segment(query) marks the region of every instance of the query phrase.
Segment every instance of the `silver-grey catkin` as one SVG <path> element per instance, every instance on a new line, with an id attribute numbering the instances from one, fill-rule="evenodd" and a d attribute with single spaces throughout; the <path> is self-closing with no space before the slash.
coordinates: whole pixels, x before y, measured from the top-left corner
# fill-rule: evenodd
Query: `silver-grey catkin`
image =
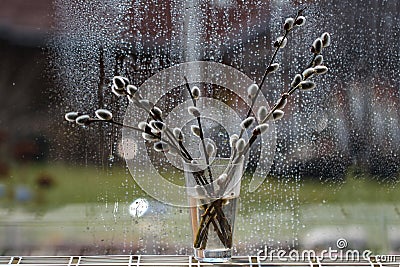
<path id="1" fill-rule="evenodd" d="M 78 116 L 75 121 L 78 125 L 84 126 L 88 124 L 90 121 L 91 120 L 89 115 L 80 115 L 82 116 Z"/>
<path id="2" fill-rule="evenodd" d="M 194 125 L 192 125 L 191 128 L 192 133 L 197 136 L 200 137 L 201 133 L 200 128 L 198 126 Z"/>
<path id="3" fill-rule="evenodd" d="M 138 90 L 136 86 L 132 85 L 127 85 L 126 90 L 128 94 L 133 95 L 138 91 L 136 90 Z"/>
<path id="4" fill-rule="evenodd" d="M 320 65 L 318 66 L 317 66 L 314 68 L 316 73 L 319 74 L 325 74 L 328 70 L 328 68 L 326 66 Z"/>
<path id="5" fill-rule="evenodd" d="M 138 128 L 144 131 L 146 126 L 149 126 L 146 124 L 148 123 L 144 121 L 140 121 L 138 124 Z"/>
<path id="6" fill-rule="evenodd" d="M 266 107 L 264 106 L 262 106 L 258 109 L 257 114 L 257 118 L 259 122 L 262 121 L 264 121 L 266 118 L 268 114 L 268 111 Z"/>
<path id="7" fill-rule="evenodd" d="M 246 145 L 246 143 L 244 139 L 242 138 L 240 138 L 236 143 L 236 149 L 239 153 L 243 151 Z"/>
<path id="8" fill-rule="evenodd" d="M 320 54 L 322 50 L 323 45 L 322 44 L 322 40 L 320 38 L 316 38 L 318 39 L 315 39 L 312 45 L 311 52 L 315 54 Z"/>
<path id="9" fill-rule="evenodd" d="M 197 107 L 191 106 L 189 107 L 188 108 L 188 113 L 193 116 L 196 117 L 200 117 L 201 114 L 200 113 L 199 109 Z"/>
<path id="10" fill-rule="evenodd" d="M 315 86 L 316 86 L 314 82 L 310 81 L 302 81 L 299 86 L 300 88 L 301 89 L 305 91 L 311 90 L 315 88 Z"/>
<path id="11" fill-rule="evenodd" d="M 284 23 L 284 30 L 288 31 L 292 29 L 294 24 L 294 19 L 292 18 L 287 18 Z"/>
<path id="12" fill-rule="evenodd" d="M 103 120 L 108 121 L 112 119 L 113 117 L 112 113 L 108 110 L 104 109 L 99 109 L 95 111 L 95 113 L 96 117 L 100 119 L 101 120 Z"/>
<path id="13" fill-rule="evenodd" d="M 215 150 L 215 146 L 211 143 L 207 143 L 206 146 L 206 152 L 209 157 L 210 155 L 210 157 L 214 155 Z"/>
<path id="14" fill-rule="evenodd" d="M 317 55 L 314 60 L 313 63 L 313 65 L 314 67 L 322 64 L 323 60 L 323 56 L 321 55 Z"/>
<path id="15" fill-rule="evenodd" d="M 125 87 L 126 87 L 128 83 L 127 84 L 127 80 L 123 79 L 125 78 L 121 76 L 114 76 L 113 79 L 113 85 L 114 85 L 116 89 L 120 90 L 121 89 L 125 89 Z"/>
<path id="16" fill-rule="evenodd" d="M 161 109 L 156 106 L 154 106 L 151 110 L 152 115 L 157 118 L 162 118 L 162 114 L 163 114 Z"/>
<path id="17" fill-rule="evenodd" d="M 191 90 L 192 95 L 195 100 L 197 100 L 200 96 L 200 91 L 199 87 L 195 86 L 193 86 Z"/>
<path id="18" fill-rule="evenodd" d="M 259 135 L 265 133 L 268 129 L 269 128 L 268 124 L 264 123 L 262 124 L 261 124 L 255 127 L 253 131 L 254 136 L 255 135 Z"/>
<path id="19" fill-rule="evenodd" d="M 121 77 L 124 82 L 126 86 L 130 84 L 130 83 L 129 79 L 123 76 L 121 76 Z"/>
<path id="20" fill-rule="evenodd" d="M 123 89 L 125 88 L 119 89 L 115 87 L 117 86 L 113 85 L 112 84 L 111 90 L 113 94 L 119 97 L 124 96 L 126 95 L 126 91 Z"/>
<path id="21" fill-rule="evenodd" d="M 154 129 L 161 132 L 164 131 L 165 127 L 165 126 L 164 122 L 153 120 L 150 122 L 150 126 Z"/>
<path id="22" fill-rule="evenodd" d="M 296 74 L 291 83 L 291 87 L 294 88 L 298 85 L 300 84 L 300 83 L 303 79 L 302 80 L 302 75 L 298 74 Z"/>
<path id="23" fill-rule="evenodd" d="M 287 38 L 285 36 L 285 38 L 282 36 L 281 36 L 277 38 L 274 44 L 274 47 L 278 47 L 283 48 L 286 46 L 287 42 Z"/>
<path id="24" fill-rule="evenodd" d="M 321 36 L 322 43 L 323 47 L 326 47 L 330 46 L 331 42 L 331 38 L 329 33 L 328 32 L 324 32 Z"/>
<path id="25" fill-rule="evenodd" d="M 222 174 L 218 177 L 216 181 L 218 185 L 222 186 L 223 185 L 224 185 L 227 179 L 227 175 L 228 174 L 224 173 Z"/>
<path id="26" fill-rule="evenodd" d="M 176 139 L 181 142 L 182 140 L 183 142 L 184 136 L 181 129 L 177 127 L 173 129 L 173 134 Z"/>
<path id="27" fill-rule="evenodd" d="M 70 112 L 66 113 L 64 117 L 65 119 L 66 120 L 70 122 L 75 122 L 76 118 L 80 115 L 78 112 Z"/>
<path id="28" fill-rule="evenodd" d="M 247 92 L 249 97 L 252 98 L 256 95 L 259 89 L 258 85 L 255 83 L 252 84 L 247 88 Z"/>
<path id="29" fill-rule="evenodd" d="M 157 137 L 147 133 L 142 133 L 143 140 L 144 139 L 148 141 L 156 141 L 160 139 L 158 138 Z"/>
<path id="30" fill-rule="evenodd" d="M 287 97 L 282 96 L 277 102 L 276 105 L 276 109 L 282 109 L 286 106 L 287 102 L 288 102 Z"/>
<path id="31" fill-rule="evenodd" d="M 284 116 L 284 112 L 281 110 L 278 109 L 274 111 L 273 114 L 273 120 L 275 121 L 279 120 Z"/>
<path id="32" fill-rule="evenodd" d="M 154 144 L 154 150 L 158 152 L 165 152 L 169 150 L 169 145 L 163 141 L 159 141 L 155 143 Z"/>
<path id="33" fill-rule="evenodd" d="M 144 108 L 146 110 L 150 110 L 151 108 L 151 106 L 149 100 L 145 99 L 140 99 L 139 102 L 142 108 Z"/>
<path id="34" fill-rule="evenodd" d="M 239 137 L 237 134 L 234 134 L 230 136 L 230 140 L 229 141 L 230 143 L 230 147 L 233 148 L 236 146 L 236 142 L 238 141 Z"/>
<path id="35" fill-rule="evenodd" d="M 303 26 L 305 24 L 306 20 L 307 19 L 303 16 L 300 16 L 296 19 L 295 24 L 295 25 L 299 26 Z"/>
<path id="36" fill-rule="evenodd" d="M 240 123 L 240 126 L 242 129 L 246 129 L 250 127 L 253 123 L 255 119 L 253 118 L 255 117 L 249 117 L 247 118 Z"/>
<path id="37" fill-rule="evenodd" d="M 276 72 L 279 68 L 280 65 L 278 63 L 274 63 L 272 64 L 267 68 L 267 72 L 270 73 Z"/>
<path id="38" fill-rule="evenodd" d="M 315 74 L 315 72 L 314 68 L 310 67 L 312 68 L 307 68 L 307 69 L 303 71 L 302 76 L 303 76 L 303 80 L 305 80 L 310 77 L 314 74 Z"/>

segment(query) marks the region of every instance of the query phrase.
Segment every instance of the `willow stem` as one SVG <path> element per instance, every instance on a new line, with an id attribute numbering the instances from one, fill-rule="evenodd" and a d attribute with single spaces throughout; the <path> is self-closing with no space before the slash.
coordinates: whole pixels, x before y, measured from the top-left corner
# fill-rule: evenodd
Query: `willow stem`
<path id="1" fill-rule="evenodd" d="M 249 140 L 242 152 L 238 153 L 237 158 L 233 157 L 233 161 L 234 163 L 235 159 L 239 159 L 241 156 L 246 154 L 251 146 L 256 140 L 258 136 L 259 135 L 254 135 L 254 133 L 253 132 Z M 261 124 L 266 123 L 277 109 L 278 106 L 280 101 L 277 101 L 275 105 L 271 108 L 266 117 L 259 123 Z M 292 95 L 298 87 L 298 85 L 294 87 L 290 87 L 288 91 L 287 90 L 288 97 Z M 308 78 L 307 78 L 302 81 L 304 81 L 308 80 Z"/>
<path id="2" fill-rule="evenodd" d="M 100 120 L 94 119 L 96 120 L 91 120 L 91 122 L 96 122 L 109 123 L 123 127 L 129 129 L 134 130 L 139 132 L 148 134 L 154 137 L 155 138 L 159 139 L 175 149 L 175 150 L 179 152 L 179 154 L 183 160 L 184 159 L 186 162 L 190 162 L 189 161 L 179 148 L 175 145 L 167 140 L 156 135 L 152 133 L 147 133 L 143 130 L 137 127 L 126 125 L 122 123 L 112 120 Z"/>
<path id="3" fill-rule="evenodd" d="M 281 48 L 282 43 L 284 42 L 290 32 L 294 30 L 295 27 L 290 28 L 292 29 L 286 30 L 285 29 L 285 33 L 283 37 L 276 48 L 270 61 L 269 64 L 264 73 L 258 89 L 255 95 L 252 99 L 251 105 L 248 110 L 246 117 L 247 118 L 250 116 L 256 100 L 258 96 L 261 91 L 262 87 L 264 84 L 269 73 L 272 73 L 269 71 L 272 64 L 273 64 L 278 53 Z M 306 8 L 303 8 L 298 11 L 294 21 L 298 20 L 297 19 L 302 13 L 305 9 Z M 245 130 L 243 129 L 242 129 L 239 135 L 240 139 L 243 135 Z"/>
<path id="4" fill-rule="evenodd" d="M 201 140 L 205 158 L 205 161 L 207 165 L 207 169 L 209 174 L 210 184 L 214 183 L 213 182 L 213 179 L 209 161 L 209 156 L 206 150 L 206 147 L 204 137 L 204 133 L 203 128 L 201 122 L 201 118 L 199 117 L 197 117 L 197 121 L 200 132 L 200 136 L 199 136 Z M 191 89 L 188 80 L 186 76 L 184 76 L 185 84 L 193 103 L 193 106 L 196 107 L 196 100 L 193 95 L 191 91 Z M 213 188 L 213 186 L 211 186 L 211 190 L 214 191 Z"/>
<path id="5" fill-rule="evenodd" d="M 170 141 L 176 145 L 179 146 L 180 150 L 185 154 L 188 160 L 192 160 L 193 159 L 190 154 L 181 142 L 180 142 L 175 138 L 173 134 L 170 130 L 167 125 L 165 125 L 166 129 L 166 134 Z M 139 102 L 137 102 L 136 105 L 146 111 L 152 118 L 152 119 L 161 121 L 162 122 L 164 121 L 161 119 L 163 118 L 154 116 L 154 114 L 148 109 Z M 128 93 L 129 96 L 133 97 L 133 95 Z"/>

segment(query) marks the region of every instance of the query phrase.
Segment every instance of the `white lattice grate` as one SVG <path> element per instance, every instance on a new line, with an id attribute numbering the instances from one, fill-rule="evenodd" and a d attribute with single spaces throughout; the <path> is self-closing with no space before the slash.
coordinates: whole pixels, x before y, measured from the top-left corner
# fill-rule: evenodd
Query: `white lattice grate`
<path id="1" fill-rule="evenodd" d="M 20 265 L 33 267 L 36 266 L 53 267 L 76 266 L 98 267 L 111 266 L 130 266 L 135 267 L 145 266 L 182 267 L 199 266 L 255 266 L 259 267 L 268 266 L 282 266 L 315 267 L 322 267 L 345 266 L 350 267 L 354 266 L 389 267 L 400 267 L 400 255 L 393 255 L 386 257 L 386 262 L 379 262 L 375 257 L 368 260 L 363 260 L 356 262 L 333 261 L 328 259 L 314 259 L 305 261 L 289 262 L 281 259 L 267 260 L 262 258 L 247 256 L 249 257 L 234 257 L 230 263 L 219 264 L 199 263 L 191 256 L 185 256 L 171 255 L 167 256 L 155 255 L 135 255 L 129 256 L 123 255 L 119 256 L 114 256 L 10 256 L 0 256 L 0 266 L 11 266 Z"/>

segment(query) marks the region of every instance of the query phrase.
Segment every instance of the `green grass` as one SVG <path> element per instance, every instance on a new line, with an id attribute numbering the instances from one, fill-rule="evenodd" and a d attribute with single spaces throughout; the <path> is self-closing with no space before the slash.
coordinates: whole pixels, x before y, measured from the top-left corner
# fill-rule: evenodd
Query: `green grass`
<path id="1" fill-rule="evenodd" d="M 105 168 L 90 166 L 75 166 L 63 164 L 48 164 L 44 165 L 24 165 L 13 168 L 10 178 L 3 178 L 0 182 L 7 185 L 7 197 L 0 198 L 0 204 L 9 205 L 15 204 L 13 198 L 13 191 L 17 185 L 23 184 L 28 186 L 36 196 L 33 203 L 50 208 L 67 204 L 80 203 L 111 202 L 129 200 L 146 195 L 137 185 L 125 168 L 121 167 Z M 367 176 L 355 176 L 349 173 L 346 178 L 345 182 L 339 184 L 325 183 L 309 179 L 298 182 L 288 179 L 282 181 L 270 176 L 255 193 L 247 193 L 248 178 L 244 179 L 242 185 L 242 201 L 252 206 L 256 206 L 265 201 L 276 202 L 288 202 L 290 198 L 295 198 L 302 204 L 310 204 L 323 203 L 340 204 L 361 202 L 360 203 L 400 202 L 400 187 L 379 183 Z M 40 188 L 35 181 L 39 175 L 46 175 L 54 180 L 53 185 L 49 188 Z M 173 175 L 169 179 L 176 182 L 179 178 Z M 181 179 L 176 183 L 182 183 Z"/>
<path id="2" fill-rule="evenodd" d="M 247 191 L 250 178 L 244 177 L 242 184 L 240 206 L 240 230 L 236 233 L 243 242 L 261 242 L 263 236 L 268 235 L 276 240 L 290 240 L 293 234 L 292 224 L 296 225 L 292 220 L 293 216 L 298 216 L 299 224 L 303 226 L 300 236 L 320 227 L 332 227 L 336 229 L 344 229 L 350 225 L 358 225 L 375 237 L 368 240 L 368 246 L 376 251 L 388 251 L 388 246 L 386 227 L 397 224 L 399 215 L 400 187 L 377 182 L 370 177 L 349 173 L 343 183 L 323 183 L 317 180 L 307 179 L 296 182 L 291 179 L 278 179 L 270 176 L 254 194 Z M 122 233 L 127 225 L 134 225 L 135 229 L 132 233 L 135 237 L 137 241 L 141 232 L 154 226 L 166 229 L 182 229 L 187 226 L 187 212 L 174 211 L 171 218 L 162 213 L 141 220 L 134 221 L 129 217 L 118 214 L 118 224 L 112 211 L 115 202 L 119 202 L 121 208 L 140 196 L 149 198 L 137 185 L 129 173 L 122 166 L 110 168 L 104 167 L 69 165 L 68 164 L 25 165 L 14 167 L 10 178 L 2 178 L 0 182 L 7 185 L 8 190 L 7 197 L 0 197 L 0 209 L 21 209 L 36 215 L 49 214 L 70 225 L 72 220 L 79 227 L 74 230 L 86 228 L 89 220 L 94 225 L 100 224 L 97 234 L 108 240 L 113 240 L 115 233 Z M 33 201 L 25 203 L 15 201 L 12 192 L 20 184 L 30 187 L 35 195 Z M 44 174 L 54 179 L 54 185 L 49 188 L 39 188 L 35 181 L 37 177 Z M 259 228 L 262 233 L 258 241 L 256 235 L 249 239 L 249 233 L 255 233 L 254 223 L 260 223 Z M 178 175 L 170 175 L 169 180 L 181 183 L 183 179 Z M 120 229 L 113 232 L 102 231 L 104 226 Z M 104 209 L 104 202 L 109 204 L 108 211 Z M 154 225 L 154 217 L 161 221 Z M 85 204 L 75 206 L 70 204 Z M 270 211 L 272 216 L 266 216 Z M 135 224 L 141 222 L 141 227 Z M 38 232 L 36 228 L 32 233 Z"/>
<path id="3" fill-rule="evenodd" d="M 385 182 L 369 175 L 363 174 L 355 174 L 350 167 L 350 169 L 345 178 L 344 182 L 335 184 L 330 183 L 312 182 L 308 180 L 304 182 L 301 190 L 302 194 L 302 199 L 306 202 L 314 203 L 324 201 L 341 204 L 346 203 L 352 203 L 356 202 L 369 203 L 389 202 L 391 203 L 400 201 L 400 189 L 399 185 L 392 182 Z"/>
<path id="4" fill-rule="evenodd" d="M 61 164 L 50 164 L 46 165 L 26 165 L 13 168 L 10 178 L 3 178 L 0 182 L 6 183 L 7 193 L 7 197 L 0 198 L 0 205 L 2 202 L 7 205 L 18 204 L 14 199 L 14 194 L 15 188 L 19 185 L 26 185 L 32 192 L 34 201 L 29 204 L 22 204 L 26 206 L 35 206 L 40 205 L 49 208 L 60 206 L 67 204 L 80 203 L 110 202 L 121 201 L 128 197 L 131 198 L 133 193 L 138 196 L 143 196 L 145 195 L 134 182 L 129 173 L 123 168 L 118 168 L 104 169 L 92 166 L 76 166 Z M 53 182 L 49 188 L 41 188 L 36 182 L 39 176 L 44 176 L 51 177 Z M 130 192 L 128 196 L 126 192 Z"/>

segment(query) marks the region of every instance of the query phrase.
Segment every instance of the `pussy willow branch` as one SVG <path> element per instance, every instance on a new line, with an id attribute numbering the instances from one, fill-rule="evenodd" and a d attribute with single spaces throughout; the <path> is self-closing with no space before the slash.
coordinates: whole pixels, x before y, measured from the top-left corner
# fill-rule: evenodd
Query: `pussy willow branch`
<path id="1" fill-rule="evenodd" d="M 179 152 L 179 156 L 186 162 L 190 162 L 190 160 L 186 158 L 186 156 L 176 145 L 172 143 L 168 140 L 163 138 L 162 137 L 152 133 L 153 132 L 147 132 L 137 127 L 132 126 L 121 123 L 114 120 L 108 120 L 92 119 L 88 122 L 91 123 L 108 123 L 123 127 L 129 129 L 148 134 L 157 139 L 159 139 L 175 149 L 175 150 Z M 195 180 L 197 184 L 201 186 L 205 186 L 207 183 L 207 181 L 201 177 L 203 176 L 199 172 L 198 175 L 194 175 Z M 208 206 L 203 207 L 206 209 L 207 207 Z"/>
<path id="2" fill-rule="evenodd" d="M 165 124 L 166 128 L 166 134 L 169 140 L 170 138 L 171 142 L 178 145 L 180 149 L 178 150 L 183 151 L 183 153 L 189 161 L 193 159 L 190 154 L 184 146 L 183 143 L 178 141 L 168 127 Z M 154 116 L 153 113 L 138 101 L 137 102 L 136 104 L 141 108 L 145 110 L 154 120 L 163 122 L 162 118 Z M 133 97 L 133 95 L 128 93 L 127 94 L 132 97 Z"/>
<path id="3" fill-rule="evenodd" d="M 213 182 L 213 179 L 211 170 L 209 162 L 209 158 L 206 148 L 204 137 L 204 133 L 203 128 L 201 123 L 201 119 L 200 117 L 196 117 L 198 125 L 200 132 L 200 137 L 204 153 L 205 158 L 205 162 L 206 162 L 209 175 L 210 183 L 210 184 L 214 183 Z M 197 102 L 192 93 L 191 90 L 189 83 L 186 76 L 184 76 L 185 84 L 193 103 L 194 107 L 196 107 L 196 102 Z M 211 185 L 211 190 L 213 191 L 213 186 Z"/>
<path id="4" fill-rule="evenodd" d="M 231 173 L 234 169 L 233 164 L 237 163 L 239 160 L 243 160 L 242 157 L 246 154 L 253 143 L 257 140 L 258 136 L 257 134 L 254 134 L 254 130 L 251 136 L 244 149 L 240 152 L 237 154 L 236 158 L 232 158 L 232 164 L 229 164 L 228 167 L 227 172 L 227 176 L 230 177 Z M 277 101 L 275 105 L 271 108 L 266 117 L 260 124 L 264 123 L 269 120 L 272 115 L 277 109 L 280 101 Z M 284 97 L 288 97 L 294 93 L 297 89 L 299 85 L 295 85 L 297 86 L 291 86 L 288 90 L 287 92 L 282 94 L 281 99 Z M 206 215 L 211 216 L 213 215 L 211 212 L 212 210 L 217 208 L 217 204 L 218 203 L 215 202 L 211 203 L 206 212 L 210 210 L 209 214 Z M 221 187 L 222 193 L 225 190 L 229 183 L 230 182 L 226 181 L 225 182 Z M 202 226 L 203 227 L 207 228 L 207 224 L 204 223 L 200 225 L 200 230 Z M 309 76 L 307 78 L 302 81 L 304 81 L 308 80 Z M 313 60 L 316 59 L 314 55 Z"/>
<path id="5" fill-rule="evenodd" d="M 272 72 L 271 66 L 274 62 L 277 55 L 280 49 L 284 49 L 280 47 L 286 39 L 290 32 L 294 30 L 296 28 L 294 25 L 293 27 L 287 30 L 285 30 L 285 33 L 283 37 L 278 44 L 270 60 L 269 64 L 264 73 L 261 81 L 258 88 L 257 92 L 251 100 L 251 104 L 246 115 L 245 119 L 249 117 L 250 116 L 254 106 L 257 98 L 260 93 L 268 75 Z M 299 16 L 301 16 L 306 7 L 304 7 L 298 11 L 296 16 L 293 21 L 297 20 Z M 236 156 L 237 152 L 236 150 L 233 150 L 232 156 L 232 160 L 234 160 Z M 239 136 L 240 139 L 243 136 L 245 129 L 241 129 Z"/>
<path id="6" fill-rule="evenodd" d="M 262 87 L 264 84 L 269 73 L 270 74 L 271 73 L 270 68 L 272 64 L 273 64 L 278 53 L 281 48 L 282 43 L 284 42 L 290 32 L 297 28 L 293 26 L 290 30 L 285 30 L 285 33 L 283 37 L 276 48 L 270 61 L 269 64 L 264 73 L 258 89 L 255 95 L 252 99 L 251 106 L 250 106 L 246 116 L 247 119 L 250 116 L 256 100 L 258 96 L 261 91 Z M 294 20 L 295 21 L 297 20 L 299 16 L 301 16 L 306 7 L 303 7 L 305 8 L 299 10 Z M 240 133 L 239 138 L 243 137 L 244 130 L 243 128 Z"/>
<path id="7" fill-rule="evenodd" d="M 254 143 L 258 136 L 253 133 L 252 134 L 248 143 L 247 142 L 245 149 L 237 156 L 239 157 L 246 154 L 253 143 Z M 264 120 L 259 123 L 261 124 L 265 123 L 270 119 L 272 115 L 277 109 L 280 101 L 277 101 L 275 105 L 271 108 Z M 280 100 L 284 97 L 288 97 L 290 96 L 298 89 L 299 85 L 299 84 L 295 86 L 290 86 L 290 87 L 286 93 L 283 93 L 280 99 Z M 307 77 L 307 78 L 302 81 L 305 81 L 307 80 L 311 77 Z M 308 68 L 308 67 L 304 69 L 304 70 Z M 316 56 L 312 57 L 315 58 L 315 57 Z"/>
<path id="8" fill-rule="evenodd" d="M 172 146 L 179 152 L 181 157 L 187 162 L 189 162 L 193 159 L 181 141 L 177 140 L 177 139 L 166 124 L 164 124 L 166 135 L 169 140 L 168 144 Z M 164 122 L 160 116 L 155 116 L 152 111 L 147 108 L 147 107 L 143 105 L 138 101 L 134 103 L 138 106 L 138 107 L 143 109 L 144 110 L 156 121 Z M 202 185 L 203 186 L 207 184 L 207 180 L 202 176 L 205 176 L 199 173 L 199 175 L 196 180 L 196 183 L 201 186 Z M 129 96 L 133 97 L 133 95 L 127 92 Z M 164 143 L 168 140 L 163 139 Z M 178 144 L 179 148 L 177 147 L 176 143 Z M 126 125 L 121 125 L 124 126 Z M 130 126 L 125 126 L 128 127 Z"/>
<path id="9" fill-rule="evenodd" d="M 213 210 L 215 210 L 214 215 L 209 217 L 207 225 L 212 223 L 217 234 L 224 245 L 231 240 L 231 237 L 227 236 L 230 230 L 230 226 L 222 210 L 218 208 L 213 207 Z M 169 133 L 167 136 L 171 142 L 164 140 L 162 140 L 178 150 L 182 158 L 187 162 L 193 159 L 192 158 L 189 153 L 184 146 L 183 143 L 176 139 L 172 132 L 171 133 L 167 125 L 164 125 Z M 198 247 L 205 247 L 207 242 L 207 238 L 208 226 L 206 229 L 200 228 L 196 236 L 199 244 Z M 196 183 L 201 186 L 205 186 L 209 182 L 204 178 L 204 172 L 197 172 L 193 173 Z M 156 116 L 147 108 L 139 102 L 137 102 L 138 107 L 144 109 L 154 120 L 163 122 L 161 116 Z M 109 121 L 109 122 L 143 132 L 146 132 L 136 127 L 129 126 L 113 121 Z M 205 210 L 208 210 L 209 205 L 205 204 L 201 204 Z M 174 141 L 178 142 L 181 149 L 178 149 L 174 143 Z M 211 179 L 212 180 L 211 172 L 210 168 L 209 163 L 207 163 Z M 198 127 L 201 128 L 201 122 Z M 191 93 L 191 95 L 193 101 L 194 99 Z M 189 88 L 189 92 L 191 92 L 190 87 Z M 219 228 L 217 222 L 218 222 L 220 226 Z M 131 97 L 133 95 L 129 94 Z M 156 135 L 150 133 L 154 136 Z M 203 216 L 202 219 L 206 217 Z M 201 139 L 204 141 L 204 138 Z"/>
<path id="10" fill-rule="evenodd" d="M 181 141 L 177 140 L 177 139 L 166 124 L 165 127 L 166 135 L 170 141 L 171 142 L 167 142 L 168 144 L 172 146 L 179 152 L 181 157 L 187 162 L 189 162 L 193 159 Z M 158 121 L 163 122 L 162 118 L 159 116 L 155 116 L 152 112 L 138 101 L 135 104 L 140 108 L 144 109 L 154 120 Z M 207 180 L 202 176 L 205 176 L 199 173 L 199 175 L 195 180 L 198 185 L 203 186 L 207 184 Z M 129 96 L 133 97 L 133 95 L 127 92 Z M 163 139 L 164 143 L 168 140 Z M 178 144 L 179 148 L 177 147 L 176 143 Z"/>
<path id="11" fill-rule="evenodd" d="M 276 48 L 268 66 L 264 74 L 261 82 L 257 91 L 255 95 L 252 99 L 252 102 L 247 114 L 246 118 L 249 117 L 254 106 L 255 102 L 268 75 L 271 71 L 271 65 L 273 64 L 278 52 L 280 49 L 282 44 L 288 36 L 289 32 L 295 28 L 293 26 L 290 30 L 285 30 L 285 33 L 282 39 Z M 213 201 L 208 207 L 201 220 L 199 228 L 198 234 L 195 241 L 195 245 L 202 245 L 196 242 L 197 241 L 201 240 L 202 233 L 207 233 L 209 225 L 208 220 L 213 216 L 214 216 L 212 211 L 219 209 L 219 202 Z M 258 136 L 253 133 L 245 147 L 246 148 L 242 151 L 235 157 L 236 150 L 233 151 L 232 160 L 232 164 L 229 164 L 228 168 L 231 167 L 228 171 L 229 174 L 232 170 L 233 163 L 235 163 L 242 158 L 242 156 L 249 150 L 250 146 L 254 143 Z M 227 226 L 221 223 L 226 221 L 221 218 L 222 220 L 220 223 L 221 227 L 224 231 L 228 231 L 226 236 L 229 236 L 229 232 L 231 231 L 229 223 Z M 273 112 L 278 108 L 278 104 L 275 105 L 268 114 L 267 118 L 269 118 Z M 302 13 L 305 10 L 301 8 L 298 12 L 294 20 L 295 22 Z M 232 240 L 226 239 L 224 243 L 230 247 Z M 222 190 L 225 190 L 225 188 L 228 184 L 227 180 L 223 186 L 222 185 Z M 245 129 L 242 129 L 239 138 L 241 138 L 243 134 Z M 218 217 L 218 213 L 215 215 Z"/>
<path id="12" fill-rule="evenodd" d="M 231 227 L 224 213 L 220 207 L 213 203 L 220 202 L 220 200 L 216 200 L 209 205 L 205 204 L 202 205 L 205 210 L 200 221 L 200 226 L 196 235 L 194 243 L 195 248 L 205 249 L 207 243 L 209 227 L 210 223 L 212 223 L 217 234 L 219 238 L 225 247 L 230 247 L 232 243 L 231 231 L 232 233 Z M 203 129 L 200 117 L 196 117 L 197 119 L 198 126 L 200 130 L 200 137 L 202 144 L 206 163 L 210 181 L 208 182 L 211 186 L 211 193 L 213 193 L 214 189 L 212 184 L 213 180 L 211 169 L 209 162 L 209 158 L 206 149 Z M 186 76 L 184 76 L 185 82 L 186 87 L 192 100 L 194 107 L 196 107 L 196 100 L 193 95 L 188 81 Z M 218 227 L 217 222 L 218 222 L 220 227 Z"/>
<path id="13" fill-rule="evenodd" d="M 315 58 L 319 55 L 315 53 L 313 56 L 313 57 L 307 67 L 308 68 L 312 67 L 315 59 Z"/>
<path id="14" fill-rule="evenodd" d="M 104 123 L 108 123 L 116 125 L 139 132 L 148 134 L 155 138 L 159 139 L 162 141 L 166 143 L 180 153 L 181 158 L 187 162 L 189 162 L 189 161 L 176 145 L 171 143 L 171 142 L 150 132 L 150 133 L 143 130 L 137 127 L 132 126 L 121 123 L 114 120 L 101 120 L 94 119 L 90 120 L 90 123 L 97 123 L 95 122 Z"/>
<path id="15" fill-rule="evenodd" d="M 232 240 L 231 234 L 232 230 L 230 225 L 226 218 L 224 213 L 218 204 L 216 206 L 214 201 L 209 205 L 205 204 L 201 204 L 205 210 L 200 222 L 201 227 L 199 227 L 194 245 L 197 248 L 202 248 L 204 249 L 207 243 L 207 239 L 208 231 L 210 223 L 212 223 L 217 234 L 224 246 L 229 247 L 231 246 Z M 183 153 L 173 144 L 167 140 L 154 134 L 150 132 L 147 132 L 137 127 L 132 126 L 121 123 L 114 120 L 108 120 L 92 119 L 87 123 L 109 123 L 113 124 L 136 131 L 143 133 L 146 133 L 154 137 L 163 141 L 181 153 L 180 156 L 187 162 L 189 162 Z M 208 184 L 200 179 L 203 174 L 196 172 L 194 175 L 196 183 L 199 185 L 206 186 L 204 185 Z M 221 202 L 219 199 L 215 202 Z M 217 227 L 219 223 L 220 227 Z"/>

